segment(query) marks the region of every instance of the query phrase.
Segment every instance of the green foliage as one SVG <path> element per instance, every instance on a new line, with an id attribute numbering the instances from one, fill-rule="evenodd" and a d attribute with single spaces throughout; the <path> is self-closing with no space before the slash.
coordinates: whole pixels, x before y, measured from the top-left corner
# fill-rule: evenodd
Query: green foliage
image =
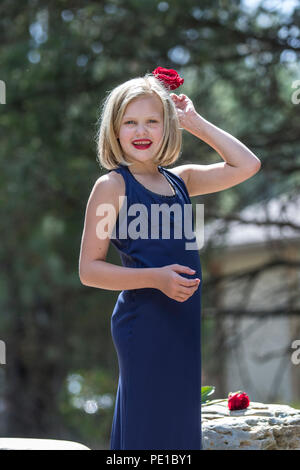
<path id="1" fill-rule="evenodd" d="M 201 403 L 203 404 L 210 400 L 207 398 L 215 392 L 215 387 L 213 386 L 202 386 L 201 389 Z"/>
<path id="2" fill-rule="evenodd" d="M 109 446 L 110 432 L 113 415 L 115 397 L 112 391 L 116 388 L 116 384 L 111 375 L 110 371 L 100 367 L 93 370 L 80 370 L 70 373 L 61 392 L 60 401 L 60 411 L 69 430 L 78 442 L 86 442 L 94 448 L 101 449 L 104 444 Z"/>

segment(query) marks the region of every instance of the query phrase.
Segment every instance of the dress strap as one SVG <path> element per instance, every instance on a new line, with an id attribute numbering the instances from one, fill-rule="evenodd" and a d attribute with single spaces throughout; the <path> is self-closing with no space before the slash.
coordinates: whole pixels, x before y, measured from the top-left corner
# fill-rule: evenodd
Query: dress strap
<path id="1" fill-rule="evenodd" d="M 185 200 L 186 198 L 187 203 L 191 203 L 188 191 L 185 183 L 183 179 L 182 178 L 171 171 L 163 167 L 160 167 L 163 173 L 173 186 L 176 185 L 176 186 L 184 196 Z"/>

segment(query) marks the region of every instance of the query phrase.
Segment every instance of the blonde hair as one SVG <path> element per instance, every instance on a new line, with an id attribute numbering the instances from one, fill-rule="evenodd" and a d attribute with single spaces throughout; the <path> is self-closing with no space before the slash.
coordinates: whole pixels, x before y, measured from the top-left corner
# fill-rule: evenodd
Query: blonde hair
<path id="1" fill-rule="evenodd" d="M 96 138 L 97 144 L 97 160 L 102 167 L 109 170 L 114 169 L 121 164 L 129 166 L 133 164 L 125 160 L 123 152 L 117 137 L 120 129 L 123 116 L 127 106 L 134 98 L 156 94 L 162 102 L 164 114 L 164 129 L 162 142 L 157 155 L 155 156 L 154 163 L 163 166 L 170 165 L 176 161 L 180 153 L 182 141 L 182 135 L 177 114 L 175 105 L 168 91 L 162 83 L 152 74 L 146 74 L 145 76 L 132 79 L 127 81 L 113 89 L 105 99 L 103 104 L 98 126 L 98 130 Z"/>

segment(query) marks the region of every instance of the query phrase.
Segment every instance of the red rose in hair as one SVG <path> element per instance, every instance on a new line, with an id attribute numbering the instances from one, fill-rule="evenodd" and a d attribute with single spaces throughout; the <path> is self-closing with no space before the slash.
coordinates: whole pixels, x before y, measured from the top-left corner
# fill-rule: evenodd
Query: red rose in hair
<path id="1" fill-rule="evenodd" d="M 239 391 L 234 393 L 229 393 L 228 398 L 228 408 L 231 410 L 240 410 L 245 409 L 249 406 L 250 402 L 248 395 L 243 392 Z"/>
<path id="2" fill-rule="evenodd" d="M 177 88 L 183 84 L 184 83 L 184 79 L 180 77 L 176 70 L 172 69 L 169 69 L 161 67 L 157 67 L 152 73 L 157 78 L 164 83 L 164 84 L 169 90 L 173 90 Z"/>

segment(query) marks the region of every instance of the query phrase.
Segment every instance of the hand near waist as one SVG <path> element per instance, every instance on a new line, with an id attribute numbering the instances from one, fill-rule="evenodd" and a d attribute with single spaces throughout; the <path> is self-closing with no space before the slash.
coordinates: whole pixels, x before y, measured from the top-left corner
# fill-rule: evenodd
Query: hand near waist
<path id="1" fill-rule="evenodd" d="M 156 277 L 155 288 L 160 290 L 169 297 L 180 302 L 184 302 L 190 297 L 192 296 L 199 286 L 201 282 L 199 278 L 189 279 L 179 275 L 178 273 L 192 274 L 195 272 L 188 267 L 177 264 L 173 264 L 157 268 L 155 268 L 156 272 Z"/>

